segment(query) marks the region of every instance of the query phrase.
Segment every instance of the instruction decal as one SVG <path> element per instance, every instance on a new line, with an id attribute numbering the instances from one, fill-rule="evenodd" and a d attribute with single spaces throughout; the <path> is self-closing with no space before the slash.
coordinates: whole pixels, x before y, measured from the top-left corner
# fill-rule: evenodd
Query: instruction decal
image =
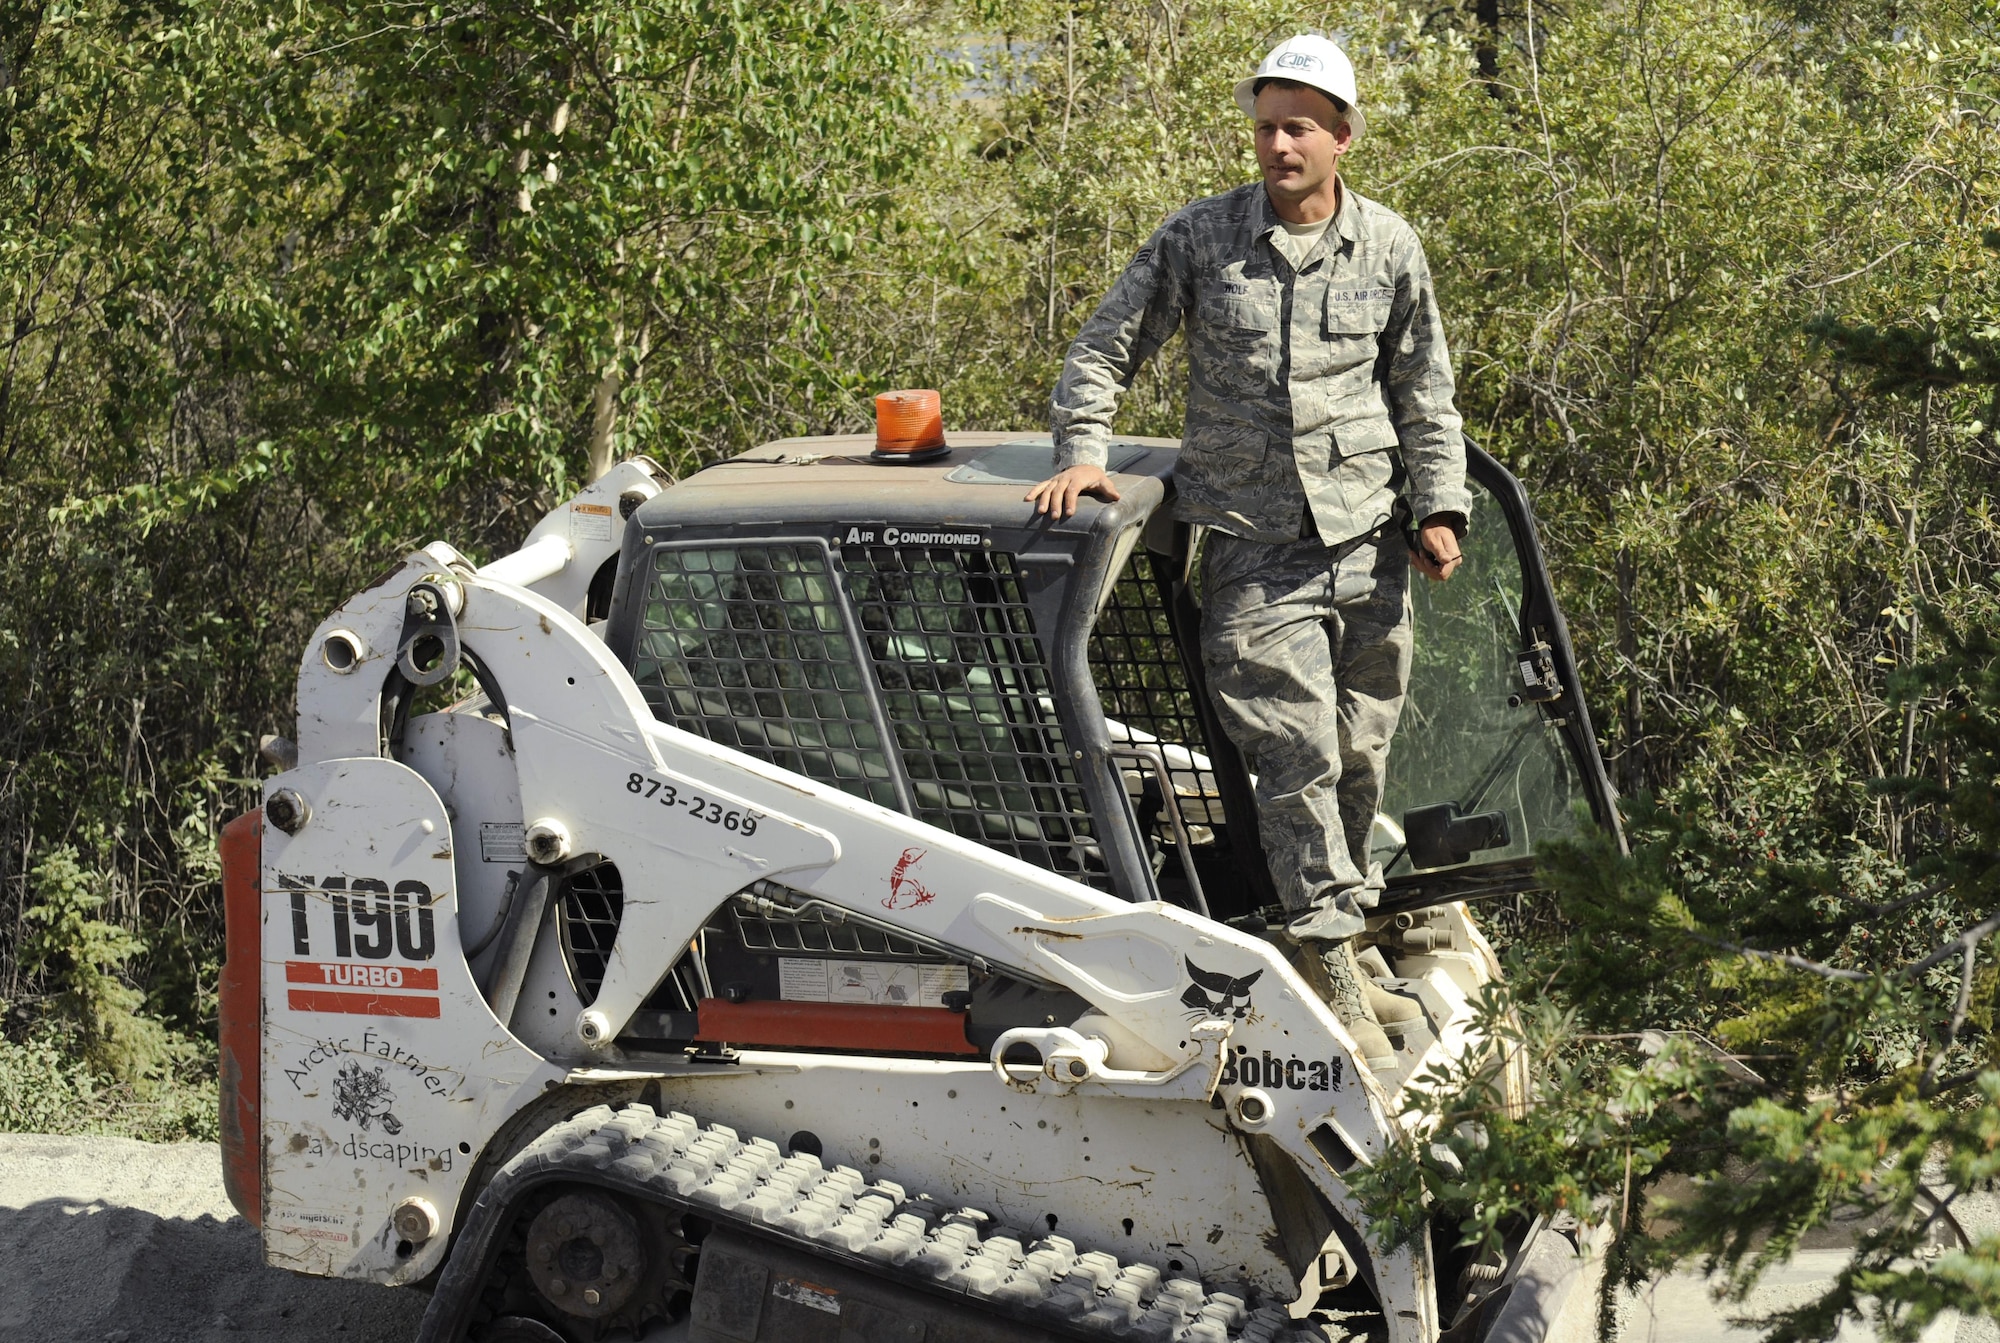
<path id="1" fill-rule="evenodd" d="M 613 510 L 609 505 L 590 503 L 575 503 L 570 506 L 570 531 L 572 541 L 603 541 L 611 539 Z"/>
<path id="2" fill-rule="evenodd" d="M 345 1214 L 336 1212 L 299 1209 L 271 1209 L 266 1214 L 276 1230 L 308 1240 L 323 1241 L 342 1245 L 359 1243 L 359 1236 L 349 1228 L 350 1218 Z"/>
<path id="3" fill-rule="evenodd" d="M 525 825 L 519 822 L 482 822 L 479 826 L 481 861 L 487 863 L 525 863 L 527 859 L 525 847 Z"/>
<path id="4" fill-rule="evenodd" d="M 782 957 L 779 961 L 781 999 L 789 1001 L 904 1006 L 943 1007 L 945 994 L 969 990 L 968 968 L 957 964 L 835 960 L 809 957 Z"/>

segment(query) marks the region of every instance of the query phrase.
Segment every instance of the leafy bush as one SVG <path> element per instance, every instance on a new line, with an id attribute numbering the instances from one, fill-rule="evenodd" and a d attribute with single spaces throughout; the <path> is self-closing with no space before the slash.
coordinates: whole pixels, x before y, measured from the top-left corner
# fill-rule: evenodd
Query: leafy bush
<path id="1" fill-rule="evenodd" d="M 0 1131 L 63 1134 L 107 1134 L 160 1142 L 219 1140 L 214 1049 L 195 1040 L 171 1038 L 171 1066 L 142 1084 L 112 1081 L 97 1073 L 79 1057 L 75 1044 L 49 1023 L 23 1029 L 20 1019 L 28 1014 L 0 1007 L 12 1031 L 0 1035 Z"/>
<path id="2" fill-rule="evenodd" d="M 218 1128 L 214 1046 L 178 1032 L 143 1011 L 147 996 L 124 979 L 131 962 L 146 950 L 146 941 L 104 917 L 106 875 L 83 868 L 76 848 L 65 846 L 46 854 L 31 872 L 32 903 L 23 911 L 22 969 L 51 990 L 45 996 L 0 1008 L 0 1130 L 66 1133 L 114 1133 L 165 1141 L 187 1139 L 215 1140 Z"/>
<path id="3" fill-rule="evenodd" d="M 1871 1316 L 1885 1338 L 1912 1339 L 1944 1310 L 2000 1315 L 2000 1236 L 1943 1246 L 1942 1219 L 1956 1193 L 2000 1179 L 2000 1042 L 1991 1030 L 2000 987 L 1990 943 L 2000 915 L 2000 638 L 1984 626 L 1956 635 L 1933 610 L 1946 652 L 1911 674 L 1903 693 L 1934 695 L 1955 766 L 1949 780 L 1882 779 L 1871 788 L 1779 768 L 1739 780 L 1732 796 L 1635 810 L 1631 854 L 1601 836 L 1549 847 L 1541 862 L 1574 935 L 1512 949 L 1508 979 L 1481 1002 L 1481 1026 L 1502 1048 L 1523 1051 L 1542 1082 L 1538 1105 L 1512 1114 L 1483 1059 L 1468 1059 L 1418 1081 L 1411 1093 L 1436 1120 L 1435 1140 L 1413 1144 L 1356 1181 L 1389 1239 L 1413 1238 L 1436 1211 L 1469 1243 L 1491 1241 L 1509 1217 L 1566 1211 L 1612 1227 L 1605 1319 L 1615 1290 L 1694 1259 L 1720 1273 L 1719 1291 L 1737 1303 L 1813 1229 L 1850 1216 L 1866 1220 L 1854 1260 L 1820 1297 L 1769 1318 L 1772 1340 L 1831 1338 L 1847 1317 Z M 1939 842 L 1918 861 L 1900 865 L 1858 839 L 1853 821 L 1877 795 L 1896 796 Z M 1668 1176 L 1686 1181 L 1686 1194 L 1660 1195 Z"/>
<path id="4" fill-rule="evenodd" d="M 103 884 L 103 876 L 82 870 L 76 849 L 64 845 L 43 858 L 31 872 L 31 902 L 22 914 L 29 931 L 22 948 L 22 967 L 27 976 L 44 978 L 55 987 L 49 1005 L 74 1031 L 79 1054 L 92 1069 L 131 1084 L 160 1075 L 172 1061 L 168 1034 L 159 1022 L 138 1014 L 146 995 L 124 982 L 119 973 L 146 947 L 142 939 L 123 928 L 95 917 L 106 901 L 94 888 Z"/>

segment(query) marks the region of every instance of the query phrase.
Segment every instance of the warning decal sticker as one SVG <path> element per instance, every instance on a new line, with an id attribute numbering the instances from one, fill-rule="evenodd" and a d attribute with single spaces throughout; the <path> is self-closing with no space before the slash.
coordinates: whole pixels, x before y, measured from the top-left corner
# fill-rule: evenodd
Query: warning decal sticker
<path id="1" fill-rule="evenodd" d="M 609 505 L 578 503 L 571 506 L 570 525 L 571 539 L 575 541 L 606 540 L 611 539 L 613 510 Z"/>
<path id="2" fill-rule="evenodd" d="M 968 971 L 963 965 L 867 961 L 846 961 L 799 957 L 780 958 L 780 997 L 789 1001 L 941 1007 L 945 993 L 966 991 L 969 987 Z"/>

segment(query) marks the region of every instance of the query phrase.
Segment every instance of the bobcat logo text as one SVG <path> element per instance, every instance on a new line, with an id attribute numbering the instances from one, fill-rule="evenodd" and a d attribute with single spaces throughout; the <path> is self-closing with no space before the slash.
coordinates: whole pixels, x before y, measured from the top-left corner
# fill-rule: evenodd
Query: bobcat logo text
<path id="1" fill-rule="evenodd" d="M 1313 1091 L 1338 1091 L 1342 1084 L 1345 1060 L 1337 1057 L 1327 1060 L 1306 1060 L 1296 1056 L 1280 1057 L 1265 1050 L 1253 1053 L 1245 1046 L 1237 1045 L 1225 1063 L 1219 1079 L 1221 1085 L 1261 1086 L 1266 1088 Z"/>

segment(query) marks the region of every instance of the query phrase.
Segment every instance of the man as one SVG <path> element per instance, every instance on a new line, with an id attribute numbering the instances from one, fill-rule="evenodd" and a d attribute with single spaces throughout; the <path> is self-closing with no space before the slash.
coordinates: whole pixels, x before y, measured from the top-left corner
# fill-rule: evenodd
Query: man
<path id="1" fill-rule="evenodd" d="M 1365 128 L 1348 57 L 1329 39 L 1306 34 L 1280 44 L 1235 94 L 1253 120 L 1262 181 L 1193 203 L 1171 217 L 1139 251 L 1074 341 L 1052 401 L 1057 473 L 1027 494 L 1040 512 L 1067 518 L 1083 494 L 1114 501 L 1119 494 L 1104 470 L 1115 404 L 1142 364 L 1185 324 L 1191 377 L 1182 452 L 1176 471 L 1177 517 L 1212 529 L 1203 555 L 1203 658 L 1210 690 L 1226 729 L 1256 771 L 1261 835 L 1293 937 L 1310 952 L 1304 964 L 1375 1067 L 1394 1066 L 1391 1047 L 1375 1018 L 1409 1019 L 1413 1006 L 1356 975 L 1350 945 L 1382 888 L 1368 845 L 1411 661 L 1408 566 L 1442 582 L 1457 569 L 1469 500 L 1453 380 L 1427 264 L 1416 234 L 1401 217 L 1345 188 L 1336 166 Z M 1412 550 L 1403 529 L 1418 518 Z"/>

